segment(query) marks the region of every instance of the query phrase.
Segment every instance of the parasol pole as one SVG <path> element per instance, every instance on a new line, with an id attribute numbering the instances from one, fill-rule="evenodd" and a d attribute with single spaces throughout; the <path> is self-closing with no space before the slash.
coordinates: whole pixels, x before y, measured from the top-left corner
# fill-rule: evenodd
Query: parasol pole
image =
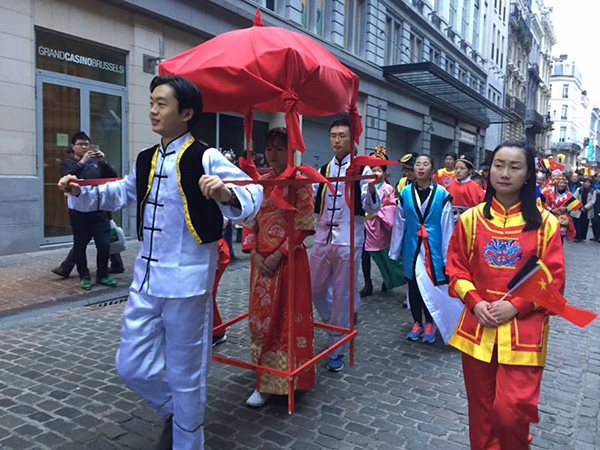
<path id="1" fill-rule="evenodd" d="M 354 325 L 355 281 L 356 281 L 354 276 L 355 270 L 355 260 L 354 256 L 355 250 L 354 248 L 355 242 L 354 230 L 355 226 L 355 183 L 353 180 L 350 189 L 350 269 L 350 303 L 349 307 L 350 321 L 350 334 L 354 329 Z M 354 141 L 356 131 L 351 123 L 350 131 L 351 153 L 350 167 L 352 165 L 355 157 L 354 152 L 355 148 Z M 353 367 L 354 363 L 354 341 L 353 337 L 350 341 L 350 366 Z"/>
<path id="2" fill-rule="evenodd" d="M 288 252 L 288 290 L 287 294 L 288 328 L 287 344 L 288 370 L 288 414 L 293 414 L 295 405 L 294 378 L 292 374 L 295 369 L 295 330 L 294 326 L 295 320 L 295 287 L 296 283 L 295 270 L 296 263 L 295 221 L 295 210 L 289 210 L 286 212 L 287 218 Z M 288 181 L 288 191 L 287 200 L 290 205 L 296 206 L 296 190 L 295 177 Z M 288 153 L 287 168 L 294 167 L 294 149 L 290 142 L 290 135 L 288 131 Z M 289 131 L 289 124 L 286 116 L 286 125 Z"/>

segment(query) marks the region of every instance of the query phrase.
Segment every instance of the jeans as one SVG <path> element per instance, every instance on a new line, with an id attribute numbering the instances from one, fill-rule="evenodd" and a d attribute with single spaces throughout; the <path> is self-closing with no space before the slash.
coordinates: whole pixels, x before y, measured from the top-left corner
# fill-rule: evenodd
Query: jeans
<path id="1" fill-rule="evenodd" d="M 82 212 L 73 210 L 69 210 L 69 214 L 74 237 L 73 254 L 73 259 L 76 265 L 80 278 L 91 276 L 87 264 L 86 249 L 89 242 L 94 238 L 97 251 L 97 267 L 96 278 L 105 278 L 108 274 L 108 264 L 110 249 L 110 225 L 108 212 L 104 211 Z"/>

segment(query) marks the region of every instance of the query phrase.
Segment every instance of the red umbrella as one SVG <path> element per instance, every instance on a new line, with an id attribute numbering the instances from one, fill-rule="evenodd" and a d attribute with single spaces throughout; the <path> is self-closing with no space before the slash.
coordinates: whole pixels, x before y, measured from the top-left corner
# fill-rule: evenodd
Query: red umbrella
<path id="1" fill-rule="evenodd" d="M 349 111 L 353 138 L 357 144 L 362 128 L 356 106 L 359 78 L 319 44 L 308 36 L 278 27 L 264 27 L 258 8 L 253 27 L 224 33 L 186 52 L 162 62 L 159 67 L 160 74 L 180 75 L 194 82 L 202 91 L 204 111 L 211 112 L 235 111 L 245 116 L 246 137 L 250 143 L 252 123 L 252 110 L 256 109 L 268 112 L 285 111 L 288 131 L 288 147 L 290 151 L 305 149 L 299 125 L 299 115 L 327 116 L 344 111 Z"/>

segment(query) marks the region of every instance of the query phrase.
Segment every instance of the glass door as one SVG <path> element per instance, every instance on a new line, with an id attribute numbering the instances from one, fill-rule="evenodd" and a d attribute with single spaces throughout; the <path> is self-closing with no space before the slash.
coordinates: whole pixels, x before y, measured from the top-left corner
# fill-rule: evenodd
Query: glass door
<path id="1" fill-rule="evenodd" d="M 37 87 L 38 159 L 41 163 L 37 170 L 42 182 L 43 208 L 42 215 L 44 219 L 42 234 L 42 243 L 64 242 L 71 239 L 72 233 L 70 225 L 66 200 L 58 190 L 56 185 L 60 177 L 60 163 L 71 156 L 70 138 L 77 131 L 86 131 L 92 144 L 97 144 L 106 155 L 107 162 L 113 166 L 119 177 L 127 173 L 126 156 L 123 152 L 127 136 L 126 119 L 126 88 L 62 74 L 58 74 L 37 70 Z M 113 214 L 115 221 L 121 225 L 122 217 L 121 212 Z M 126 234 L 128 229 L 124 226 Z"/>
<path id="2" fill-rule="evenodd" d="M 122 165 L 123 136 L 122 115 L 122 107 L 123 101 L 121 96 L 94 91 L 89 91 L 89 98 L 90 138 L 93 144 L 99 145 L 100 150 L 105 153 L 107 162 L 113 167 L 119 176 L 124 175 Z M 112 213 L 113 218 L 117 224 L 121 225 L 122 221 L 122 211 Z"/>
<path id="3" fill-rule="evenodd" d="M 81 101 L 81 89 L 47 83 L 43 83 L 42 93 L 43 103 L 43 184 L 44 206 L 44 236 L 48 238 L 71 235 L 71 231 L 67 206 L 65 198 L 57 188 L 57 183 L 60 177 L 60 163 L 71 156 L 70 137 L 80 129 Z"/>

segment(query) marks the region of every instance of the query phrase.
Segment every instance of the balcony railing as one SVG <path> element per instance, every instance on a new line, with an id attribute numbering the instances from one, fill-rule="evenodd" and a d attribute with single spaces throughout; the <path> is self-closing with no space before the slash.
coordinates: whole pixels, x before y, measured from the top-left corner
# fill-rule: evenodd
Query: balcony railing
<path id="1" fill-rule="evenodd" d="M 516 3 L 512 3 L 510 11 L 510 18 L 511 24 L 515 29 L 517 33 L 517 37 L 522 41 L 528 53 L 531 49 L 532 42 L 533 40 L 533 36 L 529 25 L 524 18 L 522 13 L 520 9 Z"/>
<path id="2" fill-rule="evenodd" d="M 524 103 L 519 100 L 515 97 L 507 95 L 505 99 L 505 107 L 506 109 L 515 113 L 522 119 L 524 119 L 526 115 L 526 107 Z"/>
<path id="3" fill-rule="evenodd" d="M 528 109 L 526 112 L 526 123 L 537 129 L 541 131 L 544 127 L 544 117 L 538 112 L 536 110 Z"/>
<path id="4" fill-rule="evenodd" d="M 571 142 L 553 142 L 551 147 L 559 150 L 568 151 L 574 153 L 579 153 L 581 150 L 581 146 L 575 143 Z"/>

